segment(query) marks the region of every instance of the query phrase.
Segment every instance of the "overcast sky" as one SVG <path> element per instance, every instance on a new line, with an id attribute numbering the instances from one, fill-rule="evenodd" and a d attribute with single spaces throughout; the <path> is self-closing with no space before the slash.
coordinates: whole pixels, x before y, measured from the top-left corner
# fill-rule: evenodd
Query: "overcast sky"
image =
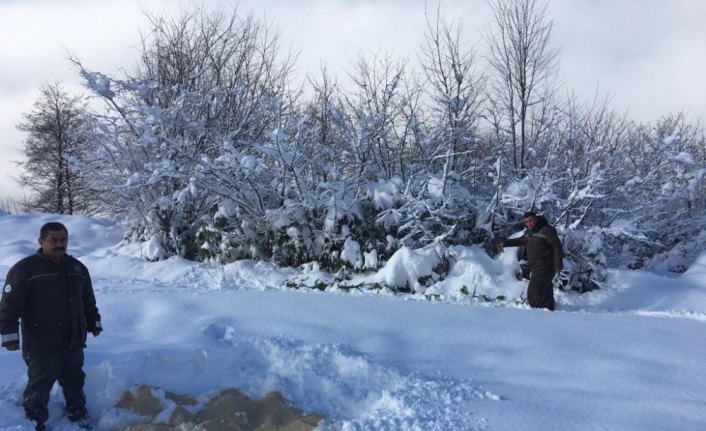
<path id="1" fill-rule="evenodd" d="M 613 106 L 637 121 L 652 121 L 667 113 L 683 110 L 693 118 L 706 116 L 706 0 L 549 0 L 549 15 L 554 24 L 552 46 L 559 51 L 560 77 L 565 87 L 590 100 L 596 93 L 613 95 Z M 232 7 L 237 2 L 226 0 L 206 0 L 194 2 L 170 0 L 0 0 L 0 199 L 21 194 L 9 176 L 15 169 L 12 160 L 19 160 L 23 136 L 16 128 L 22 113 L 30 111 L 42 84 L 60 82 L 72 90 L 80 91 L 80 81 L 66 59 L 66 50 L 73 52 L 92 70 L 115 74 L 122 68 L 131 69 L 136 61 L 140 29 L 146 28 L 143 10 L 159 13 L 172 13 L 193 3 L 207 8 Z M 342 77 L 358 53 L 386 50 L 400 56 L 408 55 L 421 44 L 424 32 L 424 0 L 240 0 L 239 9 L 276 24 L 283 43 L 300 52 L 298 67 L 300 76 L 309 73 L 317 74 L 321 62 L 325 62 L 332 74 Z M 444 16 L 462 21 L 467 42 L 482 50 L 481 35 L 490 25 L 489 8 L 485 0 L 442 0 L 441 6 Z M 432 9 L 438 4 L 429 0 Z"/>

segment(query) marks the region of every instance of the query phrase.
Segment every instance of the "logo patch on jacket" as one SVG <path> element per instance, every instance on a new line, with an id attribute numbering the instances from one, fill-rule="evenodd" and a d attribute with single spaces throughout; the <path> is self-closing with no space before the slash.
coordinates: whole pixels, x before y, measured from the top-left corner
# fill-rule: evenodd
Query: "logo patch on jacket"
<path id="1" fill-rule="evenodd" d="M 12 290 L 12 286 L 10 284 L 6 284 L 4 288 L 4 292 L 6 293 L 10 293 Z"/>

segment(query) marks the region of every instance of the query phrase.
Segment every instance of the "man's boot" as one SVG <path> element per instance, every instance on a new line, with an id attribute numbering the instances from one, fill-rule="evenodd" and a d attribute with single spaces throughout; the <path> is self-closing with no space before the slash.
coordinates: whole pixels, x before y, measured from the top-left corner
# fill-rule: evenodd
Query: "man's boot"
<path id="1" fill-rule="evenodd" d="M 73 423 L 84 429 L 93 429 L 92 424 L 87 415 L 87 411 L 85 407 L 81 407 L 68 411 L 67 412 L 67 418 Z"/>

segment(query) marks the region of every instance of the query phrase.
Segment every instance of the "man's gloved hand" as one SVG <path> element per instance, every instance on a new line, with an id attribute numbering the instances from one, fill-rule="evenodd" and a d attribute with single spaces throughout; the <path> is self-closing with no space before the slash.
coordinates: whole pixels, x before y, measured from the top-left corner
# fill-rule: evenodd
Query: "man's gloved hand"
<path id="1" fill-rule="evenodd" d="M 102 328 L 101 321 L 99 320 L 88 325 L 88 330 L 92 333 L 94 337 L 98 337 L 102 331 Z"/>
<path id="2" fill-rule="evenodd" d="M 504 250 L 504 241 L 503 243 L 502 241 L 497 244 L 497 250 L 502 253 Z"/>
<path id="3" fill-rule="evenodd" d="M 563 270 L 557 270 L 555 275 L 552 281 L 553 286 L 563 291 L 567 291 L 571 289 L 570 280 L 567 274 L 563 273 Z"/>
<path id="4" fill-rule="evenodd" d="M 3 346 L 9 351 L 15 351 L 19 350 L 20 346 L 20 345 L 19 341 L 11 341 L 13 342 L 9 342 Z"/>

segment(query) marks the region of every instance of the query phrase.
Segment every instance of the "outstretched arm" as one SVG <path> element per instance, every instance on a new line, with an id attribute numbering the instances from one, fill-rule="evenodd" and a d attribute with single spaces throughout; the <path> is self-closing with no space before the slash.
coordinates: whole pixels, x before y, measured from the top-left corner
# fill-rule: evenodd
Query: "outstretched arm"
<path id="1" fill-rule="evenodd" d="M 523 234 L 523 236 L 516 238 L 508 239 L 502 242 L 501 243 L 502 247 L 517 247 L 525 245 L 526 241 L 526 239 Z"/>

